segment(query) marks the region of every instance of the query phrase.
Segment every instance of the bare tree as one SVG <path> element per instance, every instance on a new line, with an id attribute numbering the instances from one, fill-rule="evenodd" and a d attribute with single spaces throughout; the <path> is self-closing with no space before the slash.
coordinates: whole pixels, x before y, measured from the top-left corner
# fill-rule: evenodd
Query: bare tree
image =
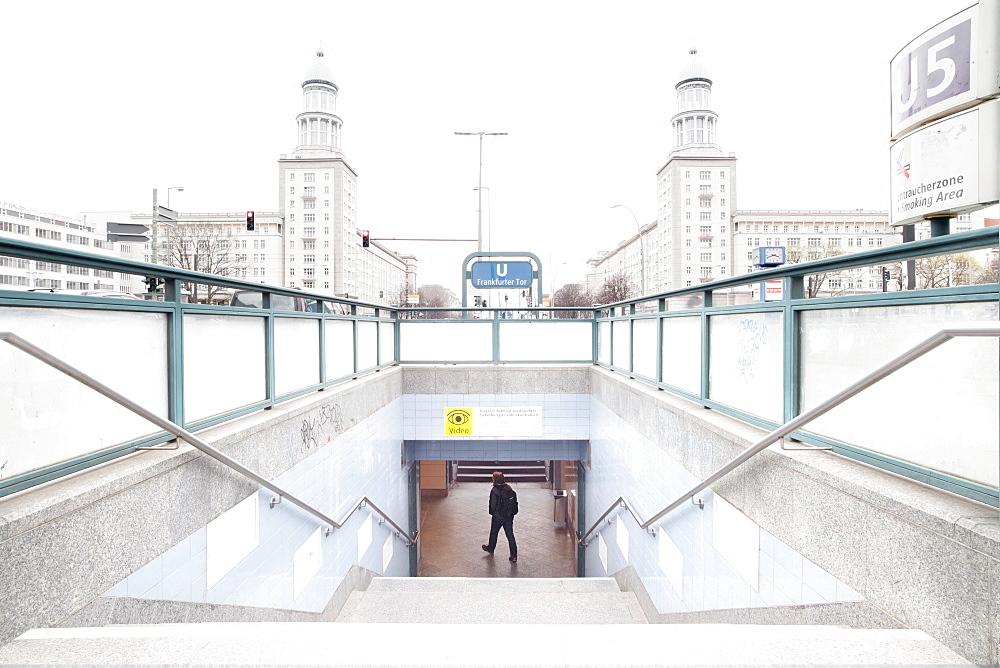
<path id="1" fill-rule="evenodd" d="M 825 292 L 830 296 L 841 294 L 844 290 L 844 277 L 836 273 L 824 272 L 808 275 L 805 285 L 806 298 L 816 298 L 821 292 Z M 843 255 L 844 251 L 834 246 L 828 245 L 821 245 L 817 246 L 791 246 L 786 249 L 787 264 L 796 264 L 831 257 Z"/>
<path id="2" fill-rule="evenodd" d="M 554 293 L 553 297 L 554 301 L 553 306 L 564 307 L 576 306 L 583 307 L 590 307 L 594 303 L 593 298 L 589 292 L 578 283 L 572 283 L 565 285 Z M 574 319 L 583 317 L 580 311 L 561 311 L 555 313 L 553 317 L 567 319 Z"/>
<path id="3" fill-rule="evenodd" d="M 449 289 L 443 286 L 431 284 L 422 286 L 417 290 L 420 297 L 420 307 L 431 308 L 444 308 L 454 306 L 458 301 L 456 295 Z M 443 319 L 452 318 L 456 316 L 455 312 L 443 311 L 429 311 L 424 316 L 429 319 Z"/>
<path id="4" fill-rule="evenodd" d="M 159 253 L 165 264 L 174 267 L 222 276 L 235 276 L 238 270 L 244 269 L 247 265 L 246 256 L 235 253 L 234 237 L 228 229 L 222 226 L 202 224 L 182 224 L 175 227 L 166 227 L 163 235 Z M 228 289 L 207 282 L 202 290 L 205 294 L 197 296 L 200 302 L 211 303 L 217 298 L 228 295 Z M 194 293 L 195 283 L 183 282 L 182 289 Z"/>
<path id="5" fill-rule="evenodd" d="M 604 304 L 614 303 L 626 300 L 631 296 L 631 288 L 628 280 L 623 271 L 619 272 L 608 277 L 604 283 L 598 291 L 595 299 L 597 303 Z"/>
<path id="6" fill-rule="evenodd" d="M 995 264 L 991 266 L 984 266 L 968 253 L 920 258 L 915 263 L 915 272 L 917 288 L 924 289 L 979 284 L 989 284 L 997 282 L 997 268 Z"/>

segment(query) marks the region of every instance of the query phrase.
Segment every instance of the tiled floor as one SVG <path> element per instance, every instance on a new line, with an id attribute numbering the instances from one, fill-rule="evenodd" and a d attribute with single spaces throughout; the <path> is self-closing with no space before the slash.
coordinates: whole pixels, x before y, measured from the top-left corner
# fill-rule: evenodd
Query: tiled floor
<path id="1" fill-rule="evenodd" d="M 576 577 L 576 542 L 573 530 L 553 521 L 553 491 L 543 483 L 511 483 L 518 495 L 519 512 L 514 521 L 514 533 L 518 547 L 518 563 L 508 562 L 509 553 L 505 535 L 501 529 L 495 554 L 491 555 L 481 550 L 481 545 L 488 542 L 490 523 L 487 507 L 490 483 L 456 483 L 445 497 L 424 496 L 421 501 L 420 535 L 423 548 L 417 574 L 426 577 L 510 577 L 531 578 Z"/>

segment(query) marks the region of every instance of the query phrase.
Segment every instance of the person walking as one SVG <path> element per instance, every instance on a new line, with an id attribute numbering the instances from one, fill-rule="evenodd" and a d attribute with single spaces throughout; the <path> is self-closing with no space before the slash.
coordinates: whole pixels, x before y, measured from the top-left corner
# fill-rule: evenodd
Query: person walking
<path id="1" fill-rule="evenodd" d="M 493 484 L 489 498 L 489 513 L 492 519 L 491 527 L 488 544 L 483 544 L 482 549 L 492 555 L 496 547 L 500 528 L 504 530 L 508 543 L 510 552 L 509 561 L 517 563 L 517 547 L 513 529 L 513 518 L 518 513 L 517 494 L 505 481 L 503 472 L 497 471 L 492 474 Z"/>

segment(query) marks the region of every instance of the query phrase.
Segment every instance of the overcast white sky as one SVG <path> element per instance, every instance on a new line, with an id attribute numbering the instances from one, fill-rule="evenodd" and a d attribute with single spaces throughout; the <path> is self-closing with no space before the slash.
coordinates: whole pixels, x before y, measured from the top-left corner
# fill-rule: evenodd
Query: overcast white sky
<path id="1" fill-rule="evenodd" d="M 713 106 L 720 116 L 718 141 L 723 150 L 737 153 L 739 209 L 888 209 L 888 63 L 916 35 L 973 3 L 969 0 L 842 0 L 835 2 L 724 0 L 633 2 L 542 1 L 467 2 L 333 1 L 298 4 L 247 1 L 7 2 L 0 5 L 4 36 L 0 40 L 0 201 L 72 216 L 84 211 L 151 209 L 151 188 L 186 187 L 171 195 L 171 207 L 185 212 L 278 211 L 277 158 L 296 148 L 295 117 L 301 110 L 301 82 L 321 42 L 336 82 L 346 160 L 359 173 L 359 224 L 375 237 L 476 237 L 478 138 L 454 136 L 455 131 L 509 132 L 485 141 L 483 185 L 490 188 L 483 219 L 492 223 L 491 250 L 534 252 L 547 266 L 546 289 L 559 265 L 558 284 L 583 278 L 586 258 L 613 247 L 636 229 L 624 203 L 646 224 L 656 217 L 655 175 L 670 153 L 669 120 L 676 110 L 675 82 L 693 44 L 714 82 Z M 462 260 L 476 244 L 395 243 L 386 245 L 419 256 L 420 282 L 458 285 Z"/>

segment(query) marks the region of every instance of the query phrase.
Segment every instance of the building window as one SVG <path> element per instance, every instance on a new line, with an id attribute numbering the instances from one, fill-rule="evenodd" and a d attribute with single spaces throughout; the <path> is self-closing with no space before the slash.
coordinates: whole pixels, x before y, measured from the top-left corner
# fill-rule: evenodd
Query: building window
<path id="1" fill-rule="evenodd" d="M 295 208 L 295 200 L 290 200 L 289 205 L 290 208 Z"/>
<path id="2" fill-rule="evenodd" d="M 324 175 L 324 180 L 330 180 L 330 174 L 329 172 L 325 172 Z"/>
<path id="3" fill-rule="evenodd" d="M 721 179 L 725 179 L 726 177 L 726 173 L 724 170 L 720 170 L 719 174 L 719 178 Z"/>
<path id="4" fill-rule="evenodd" d="M 307 254 L 303 256 L 303 262 L 308 264 L 311 263 L 315 263 L 315 255 L 309 254 Z"/>
<path id="5" fill-rule="evenodd" d="M 726 212 L 720 212 L 720 219 L 722 220 L 726 220 Z"/>
<path id="6" fill-rule="evenodd" d="M 303 237 L 315 237 L 315 227 L 303 227 Z M 306 222 L 311 222 L 307 220 Z"/>
<path id="7" fill-rule="evenodd" d="M 700 180 L 709 180 L 711 179 L 711 175 L 710 171 L 701 171 L 700 170 L 699 175 Z"/>
<path id="8" fill-rule="evenodd" d="M 711 253 L 700 253 L 700 261 L 703 262 L 711 262 Z"/>
<path id="9" fill-rule="evenodd" d="M 308 209 L 315 209 L 315 201 L 313 200 L 306 200 L 303 204 L 303 208 Z"/>
<path id="10" fill-rule="evenodd" d="M 797 246 L 801 245 L 801 239 L 797 237 L 793 238 L 791 237 L 787 239 L 787 244 L 790 246 Z"/>
<path id="11" fill-rule="evenodd" d="M 691 261 L 691 253 L 686 253 L 685 256 L 685 261 Z"/>
<path id="12" fill-rule="evenodd" d="M 719 187 L 719 189 L 720 193 L 724 193 L 726 191 L 726 187 L 724 184 L 720 184 Z"/>
<path id="13" fill-rule="evenodd" d="M 691 241 L 690 239 L 686 239 L 685 242 L 685 247 L 690 247 L 691 245 Z"/>
<path id="14" fill-rule="evenodd" d="M 307 182 L 315 182 L 315 173 L 305 173 L 304 176 L 304 181 Z"/>
<path id="15" fill-rule="evenodd" d="M 712 212 L 710 211 L 704 211 L 700 213 L 699 221 L 710 221 Z"/>
<path id="16" fill-rule="evenodd" d="M 711 276 L 711 267 L 701 267 L 700 270 L 700 274 L 702 278 L 710 278 Z"/>
<path id="17" fill-rule="evenodd" d="M 822 242 L 821 238 L 817 238 L 813 237 L 814 238 L 808 238 L 807 242 L 809 246 L 820 246 Z"/>
<path id="18" fill-rule="evenodd" d="M 831 238 L 829 241 L 829 245 L 835 247 L 840 247 L 841 245 L 841 239 L 839 238 Z"/>
<path id="19" fill-rule="evenodd" d="M 691 220 L 691 212 L 685 212 L 685 220 Z"/>
<path id="20" fill-rule="evenodd" d="M 711 226 L 707 225 L 703 225 L 699 227 L 699 232 L 701 236 L 711 236 Z"/>
<path id="21" fill-rule="evenodd" d="M 684 178 L 690 178 L 690 171 L 685 171 L 684 174 Z"/>
<path id="22" fill-rule="evenodd" d="M 690 225 L 686 226 L 685 227 L 685 233 L 690 234 L 692 229 Z"/>
<path id="23" fill-rule="evenodd" d="M 711 200 L 707 199 L 701 199 L 700 202 L 700 208 L 711 208 Z"/>

